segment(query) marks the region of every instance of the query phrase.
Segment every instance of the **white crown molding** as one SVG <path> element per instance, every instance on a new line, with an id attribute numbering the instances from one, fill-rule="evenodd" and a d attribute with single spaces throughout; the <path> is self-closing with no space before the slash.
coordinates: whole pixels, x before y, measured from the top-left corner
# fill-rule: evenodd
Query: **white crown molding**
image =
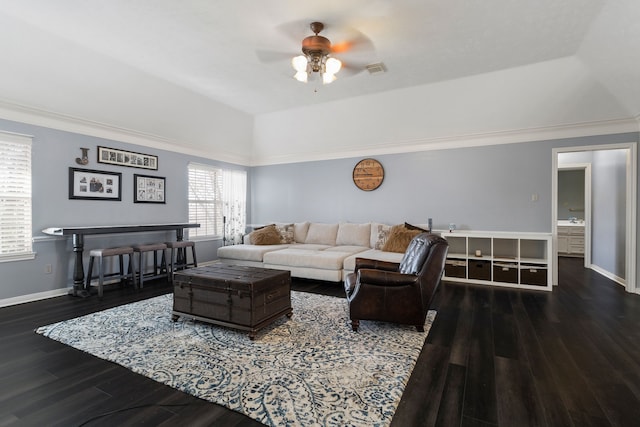
<path id="1" fill-rule="evenodd" d="M 285 154 L 253 158 L 219 150 L 211 151 L 159 136 L 118 127 L 84 119 L 0 100 L 0 117 L 4 119 L 24 123 L 154 148 L 244 166 L 259 166 L 357 157 L 365 155 L 380 155 L 506 144 L 587 136 L 632 132 L 640 132 L 640 115 L 630 118 L 563 125 L 539 128 L 523 129 L 450 136 L 400 141 L 390 141 L 368 146 L 329 152 L 321 151 L 293 154 Z"/>
<path id="2" fill-rule="evenodd" d="M 212 151 L 205 150 L 177 141 L 151 134 L 132 130 L 72 116 L 48 111 L 0 100 L 0 118 L 13 121 L 80 134 L 118 141 L 158 149 L 220 161 L 232 163 L 246 166 L 249 161 L 248 157 L 241 156 L 228 152 L 218 150 Z"/>
<path id="3" fill-rule="evenodd" d="M 634 132 L 640 132 L 640 116 L 633 118 L 620 119 L 536 128 L 501 131 L 410 140 L 385 142 L 360 149 L 350 149 L 333 153 L 319 152 L 265 157 L 253 160 L 251 166 L 264 166 L 268 165 L 347 158 L 363 156 L 394 154 L 449 149 L 541 141 L 568 138 Z"/>

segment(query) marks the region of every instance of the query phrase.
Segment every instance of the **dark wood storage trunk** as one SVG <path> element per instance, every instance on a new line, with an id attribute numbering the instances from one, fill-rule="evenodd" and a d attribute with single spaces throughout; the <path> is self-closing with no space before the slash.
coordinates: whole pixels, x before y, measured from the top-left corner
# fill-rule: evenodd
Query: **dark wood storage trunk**
<path id="1" fill-rule="evenodd" d="M 251 339 L 255 337 L 257 331 L 283 315 L 292 316 L 290 292 L 291 277 L 289 271 L 235 265 L 215 264 L 210 266 L 189 269 L 176 272 L 174 276 L 174 291 L 173 320 L 177 320 L 180 315 L 211 323 L 247 330 Z"/>

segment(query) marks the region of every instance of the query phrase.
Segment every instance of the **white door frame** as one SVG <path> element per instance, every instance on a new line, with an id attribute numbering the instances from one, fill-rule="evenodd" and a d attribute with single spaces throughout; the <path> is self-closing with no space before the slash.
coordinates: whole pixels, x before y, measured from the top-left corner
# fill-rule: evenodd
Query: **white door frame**
<path id="1" fill-rule="evenodd" d="M 594 151 L 621 149 L 626 150 L 626 227 L 627 235 L 625 253 L 625 287 L 627 292 L 640 293 L 636 283 L 637 255 L 637 193 L 638 189 L 637 182 L 637 142 L 611 144 L 587 146 L 552 148 L 552 233 L 553 247 L 552 254 L 554 261 L 558 258 L 557 245 L 557 191 L 558 155 L 560 153 Z M 557 267 L 558 263 L 553 262 L 553 283 L 557 286 L 558 272 Z"/>

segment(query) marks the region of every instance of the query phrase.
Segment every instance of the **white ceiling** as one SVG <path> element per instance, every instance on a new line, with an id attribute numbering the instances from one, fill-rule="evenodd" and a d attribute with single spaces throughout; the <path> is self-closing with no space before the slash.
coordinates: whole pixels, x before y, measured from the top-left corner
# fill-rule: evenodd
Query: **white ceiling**
<path id="1" fill-rule="evenodd" d="M 239 110 L 251 116 L 424 85 L 575 56 L 620 105 L 628 119 L 640 116 L 640 2 L 636 0 L 327 0 L 320 2 L 285 0 L 55 0 L 0 0 L 0 101 L 132 130 L 150 133 L 149 122 L 138 128 L 126 104 L 134 103 L 140 118 L 154 116 L 157 123 L 156 135 L 163 136 L 163 114 L 179 115 L 177 106 L 165 112 L 162 103 L 187 92 L 201 103 Z M 333 84 L 325 86 L 315 83 L 303 84 L 293 80 L 289 58 L 299 53 L 301 39 L 312 34 L 307 25 L 316 19 L 327 25 L 322 34 L 335 43 L 357 38 L 370 42 L 336 57 L 352 67 L 381 62 L 388 68 L 385 74 L 341 71 Z M 125 98 L 145 93 L 136 101 Z"/>

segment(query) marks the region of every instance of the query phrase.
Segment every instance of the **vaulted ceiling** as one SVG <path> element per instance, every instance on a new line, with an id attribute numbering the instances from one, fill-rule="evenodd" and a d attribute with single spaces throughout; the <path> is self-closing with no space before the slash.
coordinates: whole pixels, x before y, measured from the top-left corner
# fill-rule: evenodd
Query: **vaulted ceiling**
<path id="1" fill-rule="evenodd" d="M 244 126 L 256 117 L 414 88 L 434 87 L 489 73 L 504 79 L 504 72 L 539 63 L 553 64 L 544 71 L 553 75 L 555 61 L 569 58 L 585 70 L 592 85 L 600 86 L 612 105 L 603 116 L 596 104 L 587 120 L 638 120 L 640 113 L 640 3 L 636 0 L 393 0 L 365 0 L 309 2 L 290 0 L 179 0 L 0 0 L 0 117 L 15 119 L 18 111 L 91 123 L 202 148 L 206 138 L 193 129 L 206 127 L 213 117 L 237 117 L 237 126 Z M 319 20 L 326 25 L 322 34 L 335 43 L 354 41 L 350 49 L 336 56 L 349 67 L 338 73 L 338 80 L 326 87 L 316 82 L 304 83 L 295 82 L 289 59 L 300 52 L 301 39 L 311 34 L 308 23 Z M 363 66 L 383 62 L 386 73 L 369 74 Z"/>

